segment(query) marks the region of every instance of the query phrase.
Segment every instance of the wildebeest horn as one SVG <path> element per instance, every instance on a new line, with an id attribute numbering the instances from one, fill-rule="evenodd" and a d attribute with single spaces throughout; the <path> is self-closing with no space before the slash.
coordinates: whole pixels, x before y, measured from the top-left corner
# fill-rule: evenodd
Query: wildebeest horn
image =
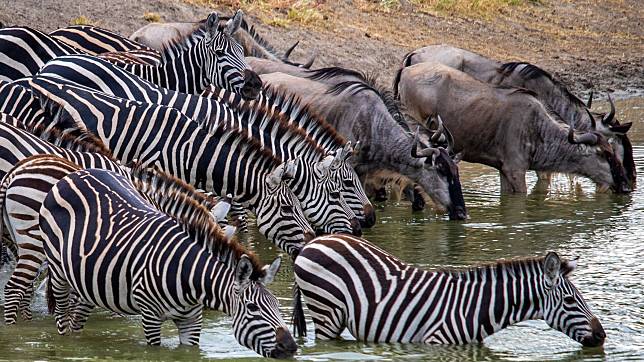
<path id="1" fill-rule="evenodd" d="M 588 98 L 586 106 L 590 109 L 592 105 L 593 91 L 591 90 L 589 94 L 589 98 Z"/>
<path id="2" fill-rule="evenodd" d="M 441 118 L 440 115 L 437 115 L 437 128 L 433 135 L 431 137 L 431 141 L 434 142 L 434 143 L 439 141 L 443 133 L 444 129 L 443 123 Z"/>
<path id="3" fill-rule="evenodd" d="M 615 114 L 615 106 L 611 96 L 609 92 L 608 94 L 608 98 L 611 108 L 609 113 L 605 115 L 602 121 L 603 124 L 608 125 L 612 124 Z"/>
<path id="4" fill-rule="evenodd" d="M 411 156 L 415 158 L 421 158 L 430 157 L 440 152 L 437 148 L 430 147 L 426 147 L 425 149 L 418 151 L 418 141 L 419 127 L 417 127 L 417 130 L 415 134 L 411 151 Z"/>
<path id="5" fill-rule="evenodd" d="M 592 146 L 596 145 L 598 143 L 598 139 L 597 135 L 589 132 L 578 136 L 576 135 L 575 135 L 574 131 L 571 127 L 569 130 L 568 137 L 568 141 L 572 144 L 584 144 Z"/>
<path id="6" fill-rule="evenodd" d="M 589 108 L 586 108 L 585 110 L 589 117 L 591 122 L 591 128 L 592 130 L 596 130 L 597 129 L 596 124 L 595 118 L 594 117 L 590 111 Z"/>
<path id="7" fill-rule="evenodd" d="M 288 60 L 292 52 L 297 46 L 299 44 L 299 40 L 298 40 L 289 48 L 285 51 L 283 58 L 283 60 Z"/>
<path id="8" fill-rule="evenodd" d="M 310 68 L 313 64 L 317 56 L 317 50 L 304 64 L 303 64 L 299 66 L 306 69 L 310 69 Z"/>

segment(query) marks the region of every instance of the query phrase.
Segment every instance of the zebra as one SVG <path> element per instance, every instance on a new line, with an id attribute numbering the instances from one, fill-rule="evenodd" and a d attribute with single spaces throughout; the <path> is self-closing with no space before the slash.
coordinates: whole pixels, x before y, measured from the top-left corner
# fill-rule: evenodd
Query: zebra
<path id="1" fill-rule="evenodd" d="M 171 44 L 161 55 L 161 64 L 157 65 L 117 63 L 125 69 L 163 87 L 187 93 L 199 94 L 209 83 L 240 93 L 249 99 L 255 98 L 261 84 L 259 78 L 246 64 L 241 46 L 232 38 L 232 34 L 238 29 L 244 13 L 238 10 L 220 31 L 218 24 L 219 15 L 215 12 L 209 15 L 204 28 L 200 28 L 187 38 Z M 0 80 L 9 81 L 33 75 L 48 61 L 59 56 L 82 53 L 82 52 L 49 35 L 33 29 L 24 27 L 0 29 Z M 108 59 L 118 59 L 118 57 L 108 57 Z"/>
<path id="2" fill-rule="evenodd" d="M 292 162 L 282 162 L 241 130 L 235 128 L 219 129 L 215 132 L 208 132 L 189 120 L 175 109 L 115 98 L 98 92 L 85 92 L 82 88 L 53 83 L 43 78 L 36 77 L 31 82 L 33 92 L 42 100 L 45 111 L 53 115 L 47 127 L 72 128 L 83 128 L 101 139 L 123 164 L 136 159 L 145 166 L 154 166 L 198 188 L 221 195 L 231 194 L 238 201 L 255 213 L 259 231 L 283 250 L 293 256 L 302 243 L 313 238 L 315 234 L 306 219 L 299 203 L 286 183 L 294 175 Z"/>
<path id="3" fill-rule="evenodd" d="M 346 235 L 330 235 L 317 238 L 307 244 L 296 258 L 294 268 L 296 283 L 301 289 L 315 325 L 316 337 L 322 339 L 338 338 L 345 327 L 357 340 L 382 342 L 460 344 L 482 341 L 485 337 L 512 324 L 529 319 L 543 319 L 552 328 L 562 332 L 583 345 L 591 347 L 602 345 L 606 335 L 597 317 L 593 315 L 580 293 L 568 278 L 578 261 L 562 259 L 554 252 L 550 252 L 544 257 L 535 257 L 478 265 L 471 268 L 428 271 L 413 267 L 364 239 Z"/>
<path id="4" fill-rule="evenodd" d="M 226 240 L 217 224 L 209 217 L 207 209 L 202 208 L 200 218 L 190 220 L 160 212 L 142 198 L 127 178 L 107 170 L 89 169 L 73 173 L 60 180 L 49 192 L 41 208 L 40 219 L 50 271 L 50 292 L 48 298 L 54 311 L 58 332 L 62 334 L 81 329 L 87 319 L 87 312 L 96 305 L 121 314 L 140 314 L 147 344 L 160 345 L 161 323 L 169 318 L 178 327 L 180 344 L 198 345 L 204 308 L 220 310 L 232 317 L 234 334 L 239 343 L 266 357 L 290 358 L 298 349 L 280 314 L 278 300 L 266 287 L 275 277 L 281 262 L 279 256 L 270 265 L 262 266 L 258 258 L 235 240 Z M 70 289 L 79 295 L 79 305 L 70 312 L 68 302 Z"/>
<path id="5" fill-rule="evenodd" d="M 65 83 L 77 80 L 93 88 L 106 89 L 110 94 L 125 96 L 129 99 L 145 99 L 152 103 L 168 104 L 190 117 L 201 119 L 200 125 L 206 126 L 210 129 L 229 125 L 248 128 L 247 124 L 265 122 L 261 113 L 253 112 L 251 107 L 247 112 L 235 112 L 227 106 L 214 101 L 203 100 L 198 97 L 160 89 L 106 62 L 85 56 L 72 56 L 56 59 L 42 69 L 39 77 L 56 78 L 51 81 Z M 305 135 L 297 134 L 283 127 L 280 131 L 269 136 L 274 139 L 261 143 L 280 158 L 295 160 L 297 177 L 288 182 L 298 198 L 309 221 L 324 233 L 343 232 L 361 234 L 360 221 L 350 208 L 351 203 L 343 202 L 339 189 L 344 187 L 336 176 L 338 172 L 332 163 L 324 161 L 325 152 L 309 143 Z M 281 123 L 268 120 L 275 127 L 279 127 Z M 283 153 L 285 145 L 293 152 Z M 278 137 L 289 134 L 289 138 Z"/>

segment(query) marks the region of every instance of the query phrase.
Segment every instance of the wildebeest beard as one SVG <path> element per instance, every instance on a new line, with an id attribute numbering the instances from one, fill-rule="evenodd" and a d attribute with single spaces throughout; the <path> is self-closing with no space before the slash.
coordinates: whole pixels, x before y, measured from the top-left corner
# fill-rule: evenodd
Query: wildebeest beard
<path id="1" fill-rule="evenodd" d="M 460 178 L 457 165 L 446 150 L 442 148 L 438 148 L 439 152 L 438 156 L 435 158 L 434 163 L 438 173 L 446 177 L 448 184 L 448 190 L 451 202 L 451 206 L 448 211 L 450 215 L 450 218 L 464 219 L 466 214 L 466 209 L 461 187 Z"/>
<path id="2" fill-rule="evenodd" d="M 636 168 L 635 163 L 633 157 L 633 150 L 632 145 L 629 138 L 625 135 L 616 135 L 621 140 L 624 154 L 623 163 L 629 183 L 632 189 L 636 186 Z"/>

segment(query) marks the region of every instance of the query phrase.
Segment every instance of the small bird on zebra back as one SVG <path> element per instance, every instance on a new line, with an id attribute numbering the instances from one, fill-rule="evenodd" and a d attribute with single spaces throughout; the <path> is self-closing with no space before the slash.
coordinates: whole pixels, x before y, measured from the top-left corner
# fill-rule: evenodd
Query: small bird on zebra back
<path id="1" fill-rule="evenodd" d="M 91 310 L 97 306 L 125 315 L 141 315 L 147 344 L 160 345 L 161 326 L 164 320 L 172 320 L 178 329 L 181 344 L 198 345 L 204 309 L 220 310 L 232 317 L 233 332 L 239 343 L 266 357 L 289 358 L 296 352 L 297 346 L 287 329 L 279 310 L 279 301 L 266 287 L 274 278 L 280 266 L 280 258 L 276 258 L 270 265 L 262 265 L 256 256 L 235 240 L 227 240 L 204 206 L 194 204 L 185 206 L 201 209 L 201 217 L 186 219 L 160 212 L 142 197 L 132 183 L 125 177 L 106 170 L 90 169 L 74 172 L 57 182 L 46 197 L 40 212 L 40 224 L 49 265 L 49 283 L 48 298 L 60 334 L 81 330 Z M 69 306 L 69 296 L 72 289 L 79 297 L 72 311 Z"/>
<path id="2" fill-rule="evenodd" d="M 462 269 L 424 270 L 405 263 L 386 251 L 363 239 L 347 235 L 330 235 L 314 239 L 302 249 L 295 261 L 296 298 L 302 293 L 315 325 L 316 339 L 337 339 L 346 327 L 356 339 L 363 341 L 441 344 L 462 344 L 481 341 L 486 337 L 510 325 L 529 319 L 542 319 L 552 328 L 564 333 L 584 346 L 593 347 L 603 345 L 606 335 L 600 321 L 590 310 L 581 294 L 568 278 L 576 267 L 578 261 L 562 259 L 555 252 L 549 252 L 546 256 L 502 261 Z M 296 301 L 294 315 L 296 331 L 305 332 L 306 328 L 301 304 Z"/>

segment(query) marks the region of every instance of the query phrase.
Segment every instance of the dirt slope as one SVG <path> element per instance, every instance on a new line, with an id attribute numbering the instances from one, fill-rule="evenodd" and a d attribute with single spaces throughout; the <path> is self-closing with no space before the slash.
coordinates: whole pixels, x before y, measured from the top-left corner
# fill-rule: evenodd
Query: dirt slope
<path id="1" fill-rule="evenodd" d="M 580 1 L 564 0 L 528 1 L 519 6 L 510 6 L 483 17 L 427 11 L 403 0 L 403 5 L 383 6 L 386 1 L 335 1 L 306 3 L 319 18 L 312 22 L 291 21 L 285 26 L 271 26 L 264 23 L 285 24 L 271 19 L 287 19 L 289 0 L 283 0 L 273 7 L 271 1 L 241 2 L 252 22 L 256 24 L 263 35 L 280 49 L 284 49 L 298 39 L 302 42 L 293 57 L 303 59 L 309 52 L 318 51 L 317 65 L 338 65 L 379 74 L 382 82 L 389 83 L 403 55 L 414 48 L 433 43 L 450 43 L 502 60 L 523 60 L 532 62 L 547 69 L 566 82 L 575 92 L 582 93 L 592 87 L 601 91 L 644 89 L 644 7 L 639 0 Z M 0 21 L 7 25 L 26 25 L 47 31 L 66 26 L 81 14 L 97 25 L 118 31 L 127 35 L 147 23 L 142 16 L 147 12 L 159 13 L 162 21 L 189 21 L 203 18 L 214 9 L 229 13 L 233 8 L 218 5 L 222 3 L 238 7 L 236 0 L 221 1 L 193 0 L 180 1 L 160 0 L 145 1 L 139 0 L 118 1 L 114 0 L 0 0 Z"/>

